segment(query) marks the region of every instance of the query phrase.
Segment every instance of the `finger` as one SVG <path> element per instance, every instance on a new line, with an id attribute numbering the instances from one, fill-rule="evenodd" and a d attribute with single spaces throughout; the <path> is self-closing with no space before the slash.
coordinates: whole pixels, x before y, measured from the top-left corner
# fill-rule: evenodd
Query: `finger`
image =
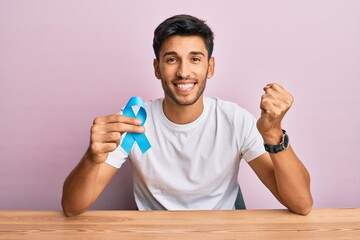
<path id="1" fill-rule="evenodd" d="M 273 100 L 274 101 L 274 105 L 279 106 L 285 105 L 285 107 L 289 107 L 293 104 L 294 100 L 294 98 L 292 95 L 279 85 L 268 89 L 267 89 L 264 95 L 266 97 Z"/>
<path id="2" fill-rule="evenodd" d="M 98 155 L 111 152 L 115 150 L 116 149 L 118 145 L 115 143 L 105 143 L 95 142 L 91 144 L 90 147 L 92 153 Z"/>
<path id="3" fill-rule="evenodd" d="M 263 88 L 264 90 L 265 91 L 269 89 L 271 89 L 275 91 L 280 92 L 280 93 L 285 91 L 285 89 L 280 85 L 276 83 L 270 83 L 268 84 Z"/>
<path id="4" fill-rule="evenodd" d="M 271 87 L 272 83 L 268 83 L 263 89 L 265 91 Z"/>
<path id="5" fill-rule="evenodd" d="M 284 91 L 284 89 L 281 85 L 277 83 L 273 83 L 271 86 L 271 88 L 280 92 Z"/>
<path id="6" fill-rule="evenodd" d="M 269 97 L 265 95 L 263 95 L 260 102 L 260 109 L 261 109 L 263 113 L 269 113 L 273 107 L 273 103 L 272 102 L 270 98 L 269 100 Z"/>
<path id="7" fill-rule="evenodd" d="M 104 142 L 102 143 L 109 142 L 114 142 L 116 143 L 120 141 L 121 135 L 119 132 L 109 132 L 111 133 L 99 134 L 92 134 L 91 137 L 91 142 Z"/>
<path id="8" fill-rule="evenodd" d="M 92 134 L 97 133 L 102 133 L 117 132 L 121 133 L 128 132 L 139 133 L 143 133 L 145 132 L 145 128 L 142 126 L 130 124 L 122 123 L 108 123 L 110 124 L 102 125 L 93 125 L 91 129 L 91 132 Z"/>
<path id="9" fill-rule="evenodd" d="M 262 104 L 264 105 L 260 106 L 261 111 L 261 115 L 265 115 L 272 119 L 274 119 L 280 117 L 284 115 L 284 111 L 282 109 L 271 104 Z"/>
<path id="10" fill-rule="evenodd" d="M 96 125 L 103 125 L 111 123 L 126 123 L 135 125 L 139 125 L 141 124 L 141 120 L 139 119 L 121 115 L 117 114 L 113 115 L 105 116 L 101 116 L 94 119 L 93 124 Z"/>
<path id="11" fill-rule="evenodd" d="M 266 88 L 264 95 L 263 93 L 262 98 L 266 99 L 269 98 L 267 99 L 271 99 L 273 100 L 282 98 L 282 94 L 280 93 L 276 90 L 272 88 L 268 88 L 267 90 Z"/>
<path id="12" fill-rule="evenodd" d="M 288 92 L 281 86 L 277 84 L 273 84 L 265 90 L 265 95 L 270 96 L 268 97 L 273 97 L 274 99 L 278 99 L 284 101 L 291 101 L 293 100 L 293 96 Z"/>
<path id="13" fill-rule="evenodd" d="M 284 96 L 273 90 L 267 90 L 268 92 L 263 95 L 261 99 L 261 108 L 270 110 L 276 108 L 285 109 L 287 105 L 291 105 L 291 103 L 288 103 L 288 102 Z"/>

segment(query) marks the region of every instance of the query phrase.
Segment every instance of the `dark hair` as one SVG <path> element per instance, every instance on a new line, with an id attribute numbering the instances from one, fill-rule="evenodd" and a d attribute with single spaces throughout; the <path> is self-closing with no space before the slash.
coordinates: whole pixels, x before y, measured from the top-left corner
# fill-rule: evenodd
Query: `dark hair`
<path id="1" fill-rule="evenodd" d="M 154 32 L 153 47 L 156 58 L 159 59 L 159 53 L 163 43 L 166 39 L 172 36 L 178 35 L 183 36 L 190 36 L 195 35 L 199 36 L 203 38 L 208 52 L 208 56 L 210 60 L 213 50 L 213 44 L 214 35 L 212 31 L 209 26 L 205 22 L 205 21 L 189 15 L 176 15 L 169 18 L 164 21 L 156 28 Z"/>

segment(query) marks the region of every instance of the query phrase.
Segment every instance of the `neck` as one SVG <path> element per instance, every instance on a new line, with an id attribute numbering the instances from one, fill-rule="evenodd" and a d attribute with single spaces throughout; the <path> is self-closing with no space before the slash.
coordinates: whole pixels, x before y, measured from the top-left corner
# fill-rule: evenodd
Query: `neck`
<path id="1" fill-rule="evenodd" d="M 172 122 L 176 124 L 186 124 L 190 123 L 194 121 L 202 114 L 204 106 L 203 101 L 203 97 L 201 96 L 198 100 L 198 101 L 191 105 L 179 105 L 177 104 L 173 101 L 172 100 L 165 97 L 163 103 L 163 110 L 166 117 Z"/>

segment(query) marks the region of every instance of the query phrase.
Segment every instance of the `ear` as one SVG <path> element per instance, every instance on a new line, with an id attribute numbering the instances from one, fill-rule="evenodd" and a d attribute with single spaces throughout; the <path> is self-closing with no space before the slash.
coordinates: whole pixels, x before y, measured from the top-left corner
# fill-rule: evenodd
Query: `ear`
<path id="1" fill-rule="evenodd" d="M 211 57 L 209 60 L 209 64 L 207 74 L 207 78 L 210 79 L 214 74 L 215 65 L 215 61 L 214 57 Z"/>
<path id="2" fill-rule="evenodd" d="M 161 74 L 159 66 L 159 62 L 158 59 L 155 58 L 153 62 L 154 72 L 157 79 L 161 79 Z"/>

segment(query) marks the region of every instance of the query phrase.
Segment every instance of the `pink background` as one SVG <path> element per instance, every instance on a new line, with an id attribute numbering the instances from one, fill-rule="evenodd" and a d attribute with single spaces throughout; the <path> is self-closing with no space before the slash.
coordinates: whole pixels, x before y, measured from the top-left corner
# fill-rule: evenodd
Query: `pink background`
<path id="1" fill-rule="evenodd" d="M 137 95 L 145 99 L 162 97 L 162 89 L 159 81 L 153 75 L 152 62 L 154 57 L 151 46 L 154 28 L 164 19 L 178 13 L 188 13 L 207 20 L 216 35 L 215 44 L 216 72 L 214 78 L 209 81 L 206 94 L 237 102 L 258 117 L 260 113 L 258 108 L 263 86 L 269 82 L 279 82 L 296 96 L 293 108 L 289 111 L 283 126 L 289 132 L 293 146 L 311 174 L 314 207 L 360 207 L 360 159 L 358 153 L 360 142 L 359 126 L 360 120 L 360 1 L 355 0 L 243 1 L 212 1 L 208 0 L 190 1 L 87 1 L 83 0 L 49 1 L 13 1 L 1 0 L 0 5 L 0 209 L 59 209 L 63 181 L 82 156 L 89 142 L 89 130 L 93 120 L 96 116 L 116 113 L 127 101 L 130 96 Z M 134 209 L 132 192 L 130 164 L 126 164 L 120 171 L 93 208 L 100 209 Z M 253 173 L 246 163 L 242 162 L 239 176 L 248 209 L 281 207 Z"/>

